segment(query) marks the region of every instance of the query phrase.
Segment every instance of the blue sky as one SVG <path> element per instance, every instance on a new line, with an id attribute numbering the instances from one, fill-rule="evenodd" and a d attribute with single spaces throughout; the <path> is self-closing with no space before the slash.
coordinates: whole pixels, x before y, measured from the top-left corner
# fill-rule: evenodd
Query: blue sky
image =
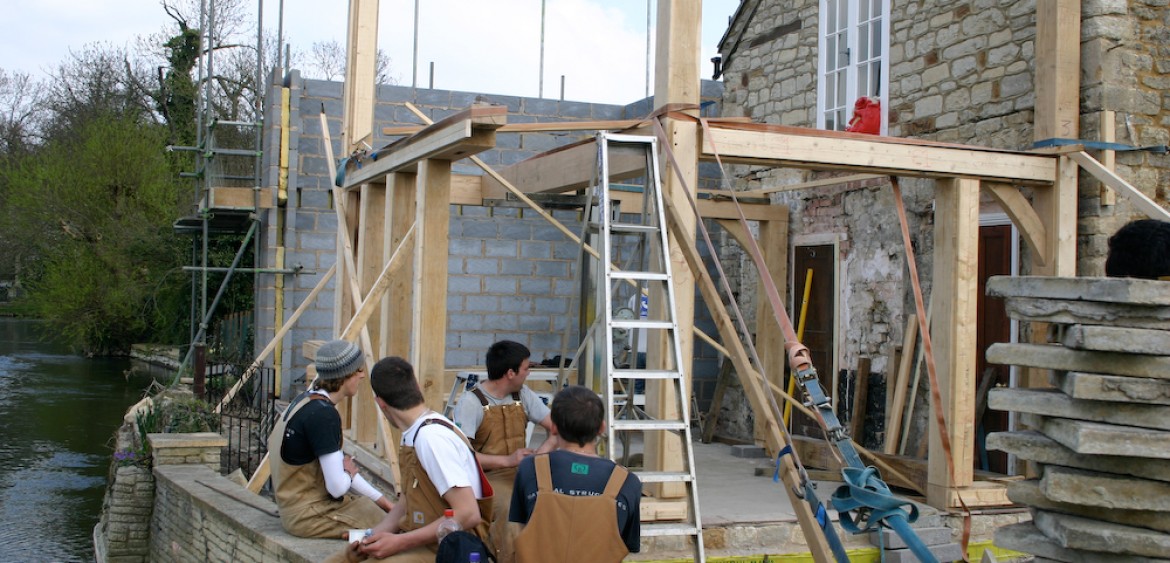
<path id="1" fill-rule="evenodd" d="M 540 90 L 540 36 L 541 6 L 545 4 L 544 97 L 560 97 L 562 75 L 567 100 L 625 104 L 642 98 L 646 90 L 647 0 L 419 0 L 418 84 L 425 87 L 430 83 L 430 67 L 434 63 L 434 87 L 506 95 L 536 96 Z M 170 23 L 158 0 L 37 0 L 11 3 L 0 14 L 0 68 L 27 73 L 41 79 L 73 50 L 95 42 L 131 47 L 136 37 L 157 33 Z M 283 0 L 285 39 L 305 52 L 313 42 L 335 40 L 344 43 L 348 3 L 341 0 Z M 380 0 L 379 48 L 391 57 L 391 76 L 400 84 L 411 85 L 414 54 L 414 0 Z M 704 0 L 701 76 L 711 76 L 710 58 L 740 0 Z M 265 30 L 276 32 L 279 0 L 264 0 Z M 254 13 L 257 0 L 243 0 Z M 651 19 L 656 13 L 656 1 L 651 0 Z"/>

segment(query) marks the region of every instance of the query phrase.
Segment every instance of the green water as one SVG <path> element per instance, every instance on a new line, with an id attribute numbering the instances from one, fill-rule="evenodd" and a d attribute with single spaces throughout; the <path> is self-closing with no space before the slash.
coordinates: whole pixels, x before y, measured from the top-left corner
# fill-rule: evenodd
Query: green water
<path id="1" fill-rule="evenodd" d="M 0 524 L 0 561 L 93 561 L 92 531 L 98 520 L 109 469 L 113 433 L 120 423 L 127 408 L 139 400 L 150 382 L 149 376 L 126 376 L 131 360 L 124 358 L 86 359 L 44 339 L 41 322 L 0 317 Z"/>

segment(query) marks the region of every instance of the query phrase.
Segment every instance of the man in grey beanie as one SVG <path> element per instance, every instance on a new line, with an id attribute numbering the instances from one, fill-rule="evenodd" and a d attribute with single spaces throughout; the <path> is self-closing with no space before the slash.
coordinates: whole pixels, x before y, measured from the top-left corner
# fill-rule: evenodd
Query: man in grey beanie
<path id="1" fill-rule="evenodd" d="M 291 534 L 301 537 L 344 538 L 349 529 L 366 529 L 377 525 L 393 506 L 389 500 L 374 488 L 359 474 L 356 462 L 342 453 L 342 423 L 335 406 L 337 402 L 356 395 L 361 381 L 366 377 L 364 356 L 359 346 L 344 340 L 326 342 L 319 348 L 315 357 L 317 376 L 309 390 L 297 396 L 277 421 L 269 438 L 269 449 L 273 487 L 283 527 Z"/>

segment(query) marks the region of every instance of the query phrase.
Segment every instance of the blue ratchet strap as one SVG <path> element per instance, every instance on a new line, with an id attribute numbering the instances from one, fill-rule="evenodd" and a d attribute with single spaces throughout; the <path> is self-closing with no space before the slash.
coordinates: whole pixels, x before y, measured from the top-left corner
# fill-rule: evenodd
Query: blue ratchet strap
<path id="1" fill-rule="evenodd" d="M 805 390 L 810 402 L 824 420 L 826 433 L 844 459 L 843 478 L 846 484 L 837 490 L 831 499 L 843 528 L 855 534 L 879 528 L 883 525 L 890 527 L 902 538 L 915 556 L 924 563 L 937 563 L 937 558 L 927 549 L 909 523 L 917 519 L 918 512 L 913 503 L 895 498 L 881 478 L 876 468 L 866 467 L 831 407 L 831 403 L 820 384 L 815 369 L 810 367 L 797 371 L 797 379 Z M 909 513 L 902 509 L 902 505 L 910 505 Z M 857 517 L 849 512 L 856 510 Z"/>
<path id="2" fill-rule="evenodd" d="M 780 482 L 780 471 L 781 459 L 786 455 L 793 454 L 793 449 L 790 443 L 784 447 L 777 455 L 775 462 L 775 465 L 773 477 L 773 482 Z"/>
<path id="3" fill-rule="evenodd" d="M 1087 149 L 1098 150 L 1109 150 L 1121 152 L 1132 151 L 1145 151 L 1153 153 L 1164 154 L 1170 152 L 1170 148 L 1165 145 L 1136 146 L 1111 142 L 1080 140 L 1076 139 L 1050 138 L 1033 143 L 1032 148 L 1042 148 L 1058 146 L 1081 145 Z"/>
<path id="4" fill-rule="evenodd" d="M 837 562 L 842 563 L 848 563 L 850 559 L 824 505 L 817 499 L 815 489 L 811 480 L 806 480 L 804 484 L 804 490 L 805 500 L 814 508 L 814 515 Z"/>

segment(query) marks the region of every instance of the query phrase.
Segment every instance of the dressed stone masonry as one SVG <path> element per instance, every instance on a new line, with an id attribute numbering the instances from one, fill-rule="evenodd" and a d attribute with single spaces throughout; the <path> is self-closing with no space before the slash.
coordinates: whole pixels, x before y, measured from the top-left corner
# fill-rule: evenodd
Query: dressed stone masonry
<path id="1" fill-rule="evenodd" d="M 997 545 L 1037 555 L 1037 559 L 1075 563 L 1093 561 L 1170 561 L 1170 462 L 1170 408 L 1166 393 L 1170 380 L 1170 282 L 1111 278 L 992 277 L 987 284 L 988 295 L 1004 298 L 1010 317 L 1021 321 L 1058 323 L 1048 334 L 1054 344 L 994 344 L 986 354 L 989 362 L 1052 370 L 1053 390 L 995 389 L 988 398 L 990 408 L 1017 412 L 1027 431 L 995 433 L 988 437 L 987 448 L 1004 451 L 1038 464 L 1041 478 L 1012 483 L 1007 490 L 1011 501 L 1031 507 L 1034 521 L 1001 528 L 995 535 Z"/>

